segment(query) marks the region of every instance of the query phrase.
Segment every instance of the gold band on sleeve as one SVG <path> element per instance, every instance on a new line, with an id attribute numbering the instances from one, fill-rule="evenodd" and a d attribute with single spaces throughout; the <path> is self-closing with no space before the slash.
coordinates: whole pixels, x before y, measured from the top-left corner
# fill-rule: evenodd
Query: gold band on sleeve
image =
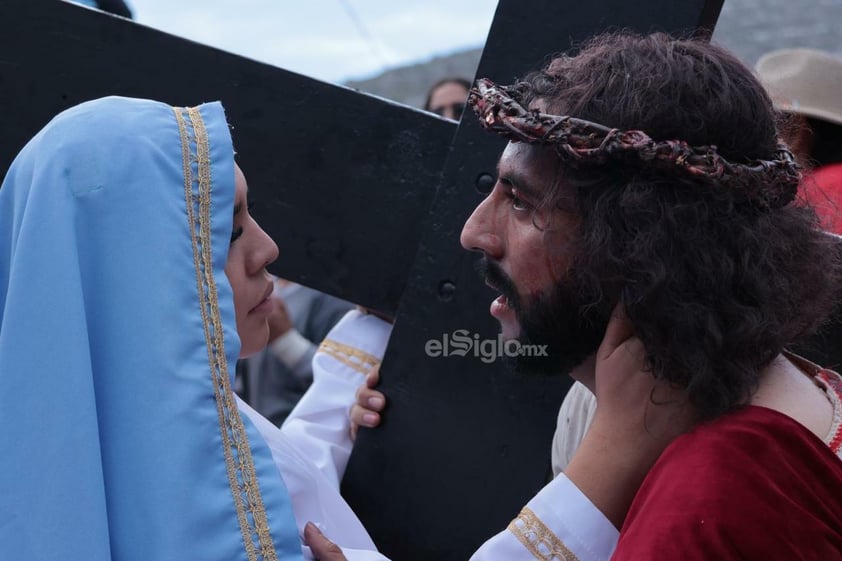
<path id="1" fill-rule="evenodd" d="M 365 375 L 369 373 L 371 369 L 379 365 L 380 361 L 377 357 L 353 347 L 337 342 L 333 340 L 325 339 L 319 347 L 318 351 L 326 354 L 330 356 L 349 367 Z"/>
<path id="2" fill-rule="evenodd" d="M 508 525 L 508 530 L 513 533 L 524 546 L 537 559 L 543 561 L 579 561 L 577 557 L 540 519 L 530 508 L 524 508 L 517 517 Z"/>

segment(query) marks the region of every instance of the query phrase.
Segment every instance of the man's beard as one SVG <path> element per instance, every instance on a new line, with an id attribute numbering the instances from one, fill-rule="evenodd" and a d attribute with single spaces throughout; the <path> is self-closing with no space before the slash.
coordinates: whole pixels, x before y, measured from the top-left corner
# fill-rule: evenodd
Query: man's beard
<path id="1" fill-rule="evenodd" d="M 593 296 L 571 277 L 565 278 L 551 288 L 549 292 L 544 292 L 525 301 L 520 296 L 513 282 L 496 263 L 483 257 L 477 264 L 480 274 L 506 297 L 508 304 L 515 312 L 521 331 L 517 341 L 523 345 L 545 345 L 546 356 L 533 356 L 541 353 L 522 353 L 509 359 L 517 372 L 547 375 L 567 374 L 597 350 L 605 333 L 611 312 L 604 310 L 605 306 L 593 305 L 600 300 Z"/>

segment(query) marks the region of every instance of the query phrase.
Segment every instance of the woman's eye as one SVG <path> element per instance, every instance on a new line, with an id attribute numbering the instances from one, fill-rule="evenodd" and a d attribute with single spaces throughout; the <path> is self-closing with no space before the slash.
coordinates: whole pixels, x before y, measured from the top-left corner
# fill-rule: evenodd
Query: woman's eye
<path id="1" fill-rule="evenodd" d="M 232 231 L 230 243 L 233 244 L 243 233 L 243 228 L 241 227 L 237 227 L 239 228 L 236 228 Z"/>
<path id="2" fill-rule="evenodd" d="M 512 208 L 519 211 L 528 210 L 529 207 L 528 204 L 515 195 L 512 195 Z"/>

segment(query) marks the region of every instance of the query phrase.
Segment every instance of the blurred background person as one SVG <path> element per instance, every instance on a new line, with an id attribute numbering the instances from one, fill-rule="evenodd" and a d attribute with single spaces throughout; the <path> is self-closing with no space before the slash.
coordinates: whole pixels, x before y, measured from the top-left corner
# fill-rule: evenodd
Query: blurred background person
<path id="1" fill-rule="evenodd" d="M 782 129 L 800 164 L 807 170 L 800 189 L 803 198 L 815 207 L 825 229 L 842 235 L 842 217 L 839 212 L 842 201 L 842 60 L 823 51 L 804 48 L 774 50 L 759 58 L 756 67 L 756 73 L 768 91 L 777 109 L 788 115 L 788 121 Z"/>
<path id="2" fill-rule="evenodd" d="M 438 81 L 429 89 L 424 106 L 425 110 L 435 113 L 445 118 L 459 121 L 464 110 L 467 98 L 471 85 L 470 81 L 466 79 L 455 77 L 449 77 Z"/>
<path id="3" fill-rule="evenodd" d="M 329 331 L 353 305 L 345 301 L 284 279 L 276 278 L 273 297 L 274 309 L 269 320 L 270 332 L 269 345 L 257 354 L 237 362 L 235 389 L 240 397 L 275 425 L 280 426 L 313 381 L 312 359 L 319 345 Z"/>

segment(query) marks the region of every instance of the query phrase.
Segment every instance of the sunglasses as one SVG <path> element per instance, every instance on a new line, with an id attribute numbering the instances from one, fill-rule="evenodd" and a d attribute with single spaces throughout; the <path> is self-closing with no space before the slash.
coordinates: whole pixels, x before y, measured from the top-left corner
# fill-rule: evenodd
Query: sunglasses
<path id="1" fill-rule="evenodd" d="M 461 116 L 465 108 L 465 102 L 461 102 L 432 108 L 431 107 L 430 111 L 440 116 L 444 116 L 449 111 L 449 113 L 454 116 L 450 118 L 458 120 Z"/>

